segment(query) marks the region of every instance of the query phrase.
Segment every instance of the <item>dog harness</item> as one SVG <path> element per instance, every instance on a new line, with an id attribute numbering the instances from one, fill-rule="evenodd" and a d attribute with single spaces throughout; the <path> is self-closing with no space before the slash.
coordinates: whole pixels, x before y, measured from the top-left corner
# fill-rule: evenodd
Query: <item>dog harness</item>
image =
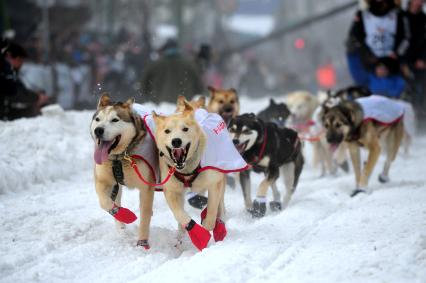
<path id="1" fill-rule="evenodd" d="M 385 126 L 391 125 L 397 122 L 403 118 L 404 114 L 404 106 L 401 104 L 393 100 L 383 96 L 377 95 L 371 95 L 371 96 L 359 98 L 354 100 L 361 105 L 363 112 L 363 122 L 371 121 L 371 120 Z"/>
<path id="2" fill-rule="evenodd" d="M 231 139 L 225 123 L 219 114 L 213 113 L 209 113 L 203 109 L 197 109 L 194 116 L 196 120 L 206 136 L 206 148 L 202 155 L 200 164 L 194 172 L 190 174 L 183 174 L 173 170 L 173 175 L 186 186 L 190 187 L 200 172 L 208 170 L 215 170 L 224 173 L 238 172 L 249 169 L 249 166 L 241 156 L 235 147 Z M 139 104 L 134 104 L 133 108 L 142 118 L 148 133 L 143 143 L 138 148 L 138 155 L 141 159 L 146 156 L 145 160 L 148 162 L 151 160 L 152 167 L 157 173 L 159 170 L 158 163 L 155 158 L 157 153 L 155 145 L 155 123 L 150 110 Z M 150 149 L 149 146 L 154 146 L 155 150 Z M 158 172 L 155 176 L 159 176 Z M 166 180 L 161 183 L 164 184 Z"/>

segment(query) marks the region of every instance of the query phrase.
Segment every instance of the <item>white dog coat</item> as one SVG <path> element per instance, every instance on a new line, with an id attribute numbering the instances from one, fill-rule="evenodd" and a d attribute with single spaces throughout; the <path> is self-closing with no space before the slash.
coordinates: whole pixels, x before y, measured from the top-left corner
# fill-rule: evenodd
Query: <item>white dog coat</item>
<path id="1" fill-rule="evenodd" d="M 381 124 L 386 125 L 390 125 L 398 121 L 403 117 L 404 113 L 404 107 L 399 103 L 391 99 L 378 95 L 373 95 L 356 99 L 356 102 L 360 104 L 362 108 L 364 116 L 363 121 L 373 120 Z"/>
<path id="2" fill-rule="evenodd" d="M 203 109 L 197 109 L 195 112 L 195 119 L 198 123 L 203 131 L 206 135 L 206 148 L 202 155 L 199 172 L 211 169 L 226 173 L 242 171 L 248 169 L 248 165 L 244 160 L 235 147 L 231 139 L 225 123 L 219 115 L 214 113 L 209 113 Z M 137 149 L 136 155 L 144 159 L 149 164 L 158 179 L 158 161 L 154 135 L 155 129 L 155 123 L 150 111 L 142 105 L 138 104 L 134 104 L 132 109 L 140 115 L 144 122 L 148 133 L 143 142 Z"/>

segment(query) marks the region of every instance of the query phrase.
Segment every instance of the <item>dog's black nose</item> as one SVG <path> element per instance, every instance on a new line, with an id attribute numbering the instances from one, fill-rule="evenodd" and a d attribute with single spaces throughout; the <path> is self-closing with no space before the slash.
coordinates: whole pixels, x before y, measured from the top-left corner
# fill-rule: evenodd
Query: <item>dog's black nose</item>
<path id="1" fill-rule="evenodd" d="M 234 139 L 232 140 L 234 145 L 238 145 L 239 144 L 239 140 L 238 139 Z"/>
<path id="2" fill-rule="evenodd" d="M 229 113 L 229 112 L 233 112 L 233 107 L 231 106 L 225 106 L 223 109 L 223 111 Z"/>
<path id="3" fill-rule="evenodd" d="M 182 140 L 179 138 L 175 138 L 173 139 L 172 140 L 172 146 L 175 148 L 180 148 L 180 147 L 182 144 Z"/>
<path id="4" fill-rule="evenodd" d="M 98 128 L 95 128 L 94 132 L 96 137 L 99 138 L 101 138 L 104 132 L 104 128 L 100 127 L 96 127 Z"/>

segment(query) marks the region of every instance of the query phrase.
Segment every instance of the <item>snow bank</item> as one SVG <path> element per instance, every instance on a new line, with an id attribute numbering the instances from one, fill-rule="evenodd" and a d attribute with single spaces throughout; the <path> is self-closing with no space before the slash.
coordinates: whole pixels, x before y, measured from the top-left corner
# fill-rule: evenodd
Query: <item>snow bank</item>
<path id="1" fill-rule="evenodd" d="M 254 220 L 245 212 L 241 190 L 228 188 L 225 195 L 228 235 L 224 242 L 210 244 L 203 252 L 198 252 L 186 237 L 182 246 L 176 249 L 176 223 L 161 193 L 155 194 L 154 213 L 151 225 L 151 250 L 147 251 L 135 246 L 137 238 L 137 223 L 128 224 L 125 230 L 116 231 L 112 217 L 99 208 L 92 177 L 92 141 L 89 134 L 89 127 L 92 111 L 56 113 L 47 116 L 0 124 L 0 201 L 2 236 L 0 240 L 0 282 L 196 282 L 396 282 L 424 283 L 426 276 L 426 178 L 423 165 L 426 154 L 426 137 L 414 140 L 412 156 L 399 155 L 391 170 L 391 183 L 385 186 L 377 181 L 377 175 L 383 164 L 382 156 L 370 182 L 373 193 L 352 198 L 348 196 L 354 185 L 352 174 L 343 174 L 333 177 L 318 178 L 319 173 L 307 165 L 288 209 L 280 213 L 268 213 L 263 219 Z M 136 191 L 125 190 L 123 196 L 124 205 L 138 213 L 138 195 Z M 268 100 L 253 100 L 242 98 L 243 111 L 257 111 L 268 104 Z M 173 105 L 165 104 L 155 108 L 168 113 L 174 109 Z M 263 180 L 260 175 L 252 174 L 253 189 Z M 187 208 L 192 217 L 199 222 L 199 210 Z M 312 160 L 308 146 L 307 163 Z M 279 180 L 278 187 L 283 190 L 283 183 Z"/>

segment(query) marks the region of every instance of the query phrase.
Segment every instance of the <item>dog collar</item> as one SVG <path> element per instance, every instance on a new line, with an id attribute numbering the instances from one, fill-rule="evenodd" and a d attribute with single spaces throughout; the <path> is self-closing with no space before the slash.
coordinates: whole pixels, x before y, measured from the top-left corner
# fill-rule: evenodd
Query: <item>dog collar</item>
<path id="1" fill-rule="evenodd" d="M 259 162 L 263 157 L 266 146 L 267 140 L 267 130 L 265 126 L 264 132 L 264 136 L 263 141 L 261 146 L 260 151 L 258 156 L 255 156 L 254 160 L 253 160 L 249 163 L 252 164 Z"/>
<path id="2" fill-rule="evenodd" d="M 192 187 L 192 184 L 194 181 L 198 176 L 200 172 L 201 164 L 199 164 L 194 170 L 194 171 L 188 174 L 177 172 L 179 171 L 175 171 L 174 174 L 175 178 L 181 182 L 182 183 L 183 183 L 185 188 L 190 187 Z M 171 168 L 169 165 L 169 169 Z"/>

